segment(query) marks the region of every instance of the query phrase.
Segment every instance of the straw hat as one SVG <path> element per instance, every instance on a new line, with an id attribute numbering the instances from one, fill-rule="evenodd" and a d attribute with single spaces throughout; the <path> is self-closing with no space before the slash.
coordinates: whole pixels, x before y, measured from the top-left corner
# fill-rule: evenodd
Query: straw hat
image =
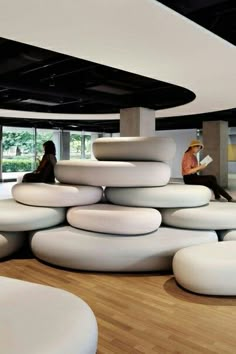
<path id="1" fill-rule="evenodd" d="M 192 140 L 190 144 L 189 143 L 189 147 L 200 146 L 201 149 L 205 148 L 204 147 L 204 146 L 201 141 L 197 140 Z"/>

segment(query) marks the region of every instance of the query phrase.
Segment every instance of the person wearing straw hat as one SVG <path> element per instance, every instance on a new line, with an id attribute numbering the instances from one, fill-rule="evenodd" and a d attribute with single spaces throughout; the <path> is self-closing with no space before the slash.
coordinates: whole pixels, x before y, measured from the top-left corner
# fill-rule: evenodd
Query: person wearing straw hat
<path id="1" fill-rule="evenodd" d="M 182 171 L 183 179 L 185 184 L 203 185 L 209 188 L 213 191 L 216 200 L 220 200 L 222 195 L 228 202 L 235 202 L 231 196 L 217 183 L 217 178 L 213 175 L 204 175 L 202 176 L 197 173 L 206 168 L 207 164 L 199 164 L 196 156 L 199 151 L 205 147 L 199 140 L 192 140 L 184 154 L 182 161 Z"/>

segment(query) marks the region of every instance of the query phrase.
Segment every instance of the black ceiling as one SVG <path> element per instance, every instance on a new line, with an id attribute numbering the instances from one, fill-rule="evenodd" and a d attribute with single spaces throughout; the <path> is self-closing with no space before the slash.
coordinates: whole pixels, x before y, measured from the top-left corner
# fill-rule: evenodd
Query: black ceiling
<path id="1" fill-rule="evenodd" d="M 60 54 L 31 46 L 0 38 L 0 108 L 29 111 L 61 113 L 118 113 L 121 108 L 140 106 L 151 108 L 156 110 L 175 106 L 192 101 L 195 96 L 191 91 L 169 84 L 102 65 Z M 160 2 L 194 21 L 235 45 L 236 41 L 236 5 L 235 0 L 228 1 L 220 0 L 162 0 Z M 9 125 L 16 125 L 35 126 L 46 128 L 57 128 L 74 129 L 107 132 L 119 132 L 119 121 L 74 121 L 17 119 L 0 117 L 0 124 Z M 157 120 L 157 129 L 200 128 L 203 120 L 228 120 L 230 126 L 236 126 L 236 109 L 227 111 L 191 116 L 176 117 Z"/>

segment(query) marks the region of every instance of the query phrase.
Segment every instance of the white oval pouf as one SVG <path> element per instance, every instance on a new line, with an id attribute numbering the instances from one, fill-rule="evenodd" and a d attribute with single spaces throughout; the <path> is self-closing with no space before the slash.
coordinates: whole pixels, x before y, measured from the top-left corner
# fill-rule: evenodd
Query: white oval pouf
<path id="1" fill-rule="evenodd" d="M 25 231 L 46 228 L 57 225 L 65 221 L 65 213 L 66 212 L 64 208 L 57 208 L 41 207 L 29 206 L 21 204 L 17 202 L 13 199 L 7 199 L 3 200 L 0 200 L 0 231 Z"/>
<path id="2" fill-rule="evenodd" d="M 105 189 L 105 195 L 108 201 L 115 204 L 130 206 L 147 207 L 165 208 L 182 207 L 192 207 L 201 206 L 209 203 L 211 196 L 211 191 L 206 187 L 202 186 L 179 184 L 170 184 L 160 187 L 150 187 L 142 188 L 138 187 L 134 188 L 118 188 L 110 187 Z"/>
<path id="3" fill-rule="evenodd" d="M 173 262 L 173 269 L 175 277 L 178 283 L 185 288 L 193 292 L 209 295 L 236 295 L 236 284 L 235 280 L 236 276 L 236 242 L 232 241 L 230 242 L 221 242 L 190 247 L 179 250 L 174 257 Z"/>
<path id="4" fill-rule="evenodd" d="M 108 204 L 96 204 L 85 206 L 70 208 L 67 213 L 67 221 L 73 227 L 95 232 L 119 234 L 134 235 L 149 233 L 157 229 L 161 223 L 161 213 L 155 209 L 149 208 L 139 208 L 119 206 Z"/>
<path id="5" fill-rule="evenodd" d="M 169 137 L 114 137 L 110 138 L 102 138 L 96 139 L 93 143 L 93 153 L 95 157 L 99 160 L 108 160 L 112 161 L 116 160 L 123 161 L 133 161 L 137 160 L 142 161 L 167 161 L 172 160 L 176 152 L 176 145 L 173 139 Z"/>
<path id="6" fill-rule="evenodd" d="M 0 258 L 3 258 L 13 253 L 19 249 L 20 249 L 24 242 L 26 236 L 24 232 L 6 232 L 0 231 Z"/>
<path id="7" fill-rule="evenodd" d="M 171 209 L 161 209 L 163 223 L 170 226 L 183 228 L 194 229 L 207 229 L 209 230 L 232 229 L 236 228 L 236 203 L 222 202 L 212 202 L 205 206 L 193 208 Z"/>
<path id="8" fill-rule="evenodd" d="M 72 160 L 58 161 L 55 167 L 55 175 L 58 181 L 62 183 L 91 185 L 94 186 L 116 186 L 120 187 L 139 186 L 156 186 L 168 184 L 170 177 L 170 168 L 168 164 L 161 162 L 122 162 L 114 161 Z"/>
<path id="9" fill-rule="evenodd" d="M 218 233 L 219 239 L 223 241 L 236 241 L 236 229 L 231 229 L 233 230 L 219 230 Z"/>
<path id="10" fill-rule="evenodd" d="M 69 226 L 64 226 L 33 232 L 32 231 L 30 241 L 32 250 L 36 257 L 51 264 L 74 269 L 93 271 L 134 272 L 145 271 L 158 271 L 171 269 L 172 258 L 178 249 L 196 244 L 214 242 L 218 240 L 215 231 L 193 231 L 170 228 L 160 228 L 156 231 L 145 235 L 135 236 L 120 236 L 109 234 L 90 232 L 73 228 Z"/>
<path id="11" fill-rule="evenodd" d="M 15 279 L 0 277 L 0 304 L 1 308 L 0 325 L 0 352 L 3 354 L 96 354 L 98 333 L 96 319 L 90 307 L 80 298 L 66 291 L 51 287 L 27 282 Z"/>
<path id="12" fill-rule="evenodd" d="M 36 206 L 55 207 L 66 207 L 78 205 L 85 205 L 92 204 L 96 203 L 100 201 L 102 197 L 103 191 L 102 187 L 85 186 L 56 184 L 34 183 L 22 183 L 20 184 L 15 184 L 12 189 L 12 194 L 15 200 L 19 202 L 24 204 Z"/>

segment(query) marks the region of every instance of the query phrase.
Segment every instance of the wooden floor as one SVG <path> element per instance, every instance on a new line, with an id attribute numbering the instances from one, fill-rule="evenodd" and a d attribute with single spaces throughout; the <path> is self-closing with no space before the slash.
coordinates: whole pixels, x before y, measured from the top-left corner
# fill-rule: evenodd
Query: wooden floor
<path id="1" fill-rule="evenodd" d="M 145 353 L 149 354 L 156 353 L 162 354 L 167 353 L 236 353 L 236 297 L 229 298 L 200 296 L 189 293 L 178 287 L 172 275 L 151 273 L 147 274 L 111 274 L 79 272 L 54 268 L 37 260 L 29 253 L 20 254 L 13 259 L 2 261 L 0 265 L 0 275 L 53 286 L 66 290 L 79 296 L 87 302 L 93 310 L 97 319 L 99 328 L 99 337 L 98 354 L 128 353 L 136 354 Z"/>

